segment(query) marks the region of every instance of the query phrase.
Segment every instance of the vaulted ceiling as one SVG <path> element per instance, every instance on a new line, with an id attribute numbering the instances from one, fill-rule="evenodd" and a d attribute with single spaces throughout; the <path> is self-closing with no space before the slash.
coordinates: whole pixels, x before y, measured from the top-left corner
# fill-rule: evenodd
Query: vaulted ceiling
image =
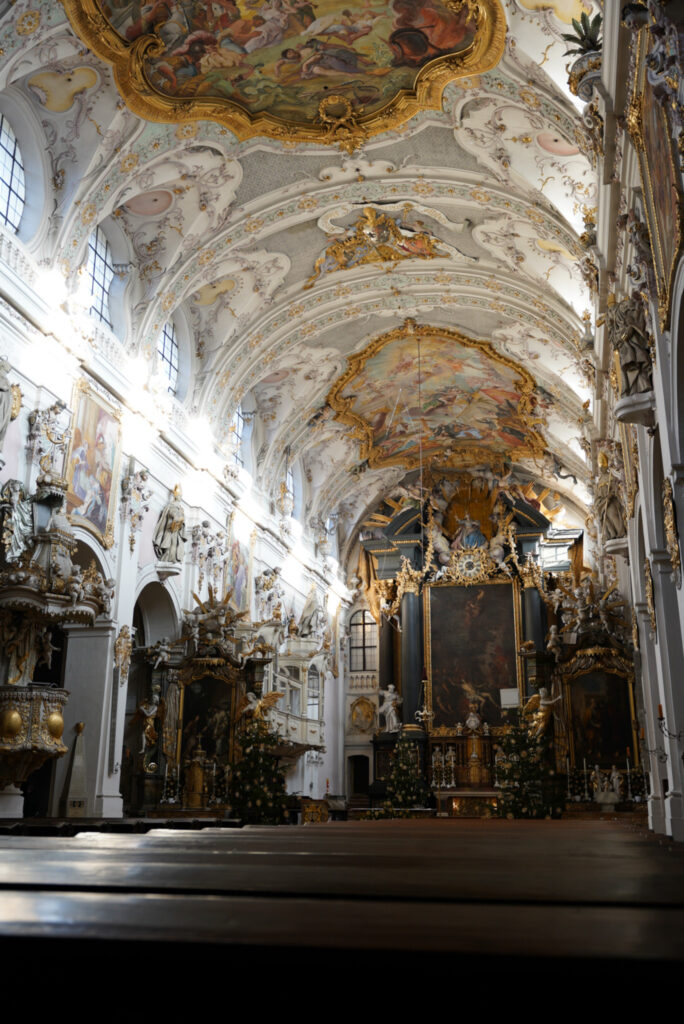
<path id="1" fill-rule="evenodd" d="M 0 28 L 2 97 L 19 104 L 50 160 L 43 228 L 28 242 L 36 258 L 74 281 L 93 228 L 100 223 L 113 243 L 125 289 L 121 341 L 130 355 L 153 356 L 160 327 L 173 316 L 191 339 L 189 383 L 177 421 L 205 418 L 219 447 L 227 443 L 229 422 L 238 403 L 255 413 L 255 487 L 274 494 L 289 462 L 297 461 L 307 482 L 306 518 L 339 513 L 343 532 L 351 540 L 364 516 L 414 467 L 418 435 L 432 464 L 473 465 L 505 457 L 523 474 L 560 494 L 572 523 L 581 523 L 589 500 L 583 431 L 594 380 L 586 352 L 594 275 L 589 238 L 597 199 L 594 144 L 579 102 L 568 90 L 563 33 L 588 4 L 578 0 L 488 0 L 485 13 L 505 19 L 476 63 L 451 70 L 402 105 L 391 100 L 394 78 L 402 88 L 419 73 L 418 63 L 397 56 L 398 23 L 414 32 L 432 20 L 430 60 L 438 41 L 434 24 L 449 28 L 452 54 L 472 42 L 465 14 L 465 43 L 458 43 L 440 0 L 398 5 L 366 0 L 351 7 L 328 0 L 317 3 L 248 0 L 148 5 L 159 40 L 145 77 L 123 67 L 141 34 L 139 2 L 101 7 L 111 25 L 97 55 L 84 47 L 60 3 L 16 3 L 5 12 Z M 231 40 L 230 32 L 271 30 L 261 48 L 220 47 L 196 35 L 195 63 L 188 73 L 190 7 L 195 31 Z M 95 2 L 65 4 L 80 33 L 104 37 Z M 167 36 L 173 12 L 186 14 L 184 35 Z M 321 108 L 321 90 L 328 87 L 345 100 Z"/>

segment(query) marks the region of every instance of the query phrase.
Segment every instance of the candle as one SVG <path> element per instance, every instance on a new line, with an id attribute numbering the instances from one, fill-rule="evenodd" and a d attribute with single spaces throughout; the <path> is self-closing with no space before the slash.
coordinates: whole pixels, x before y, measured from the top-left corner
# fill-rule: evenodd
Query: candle
<path id="1" fill-rule="evenodd" d="M 658 719 L 661 720 L 663 719 L 662 705 L 660 703 L 658 706 Z"/>
<path id="2" fill-rule="evenodd" d="M 641 728 L 640 737 L 641 741 L 643 742 L 645 739 L 645 733 L 643 725 Z"/>

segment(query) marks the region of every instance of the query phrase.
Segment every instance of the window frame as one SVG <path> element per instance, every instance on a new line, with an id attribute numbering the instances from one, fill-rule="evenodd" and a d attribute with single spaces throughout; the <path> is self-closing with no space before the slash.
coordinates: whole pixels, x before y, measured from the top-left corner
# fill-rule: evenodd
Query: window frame
<path id="1" fill-rule="evenodd" d="M 180 370 L 180 348 L 177 329 L 174 321 L 171 317 L 163 325 L 157 339 L 156 354 L 162 366 L 167 383 L 167 392 L 176 398 L 178 393 Z M 166 350 L 166 343 L 168 339 L 171 357 L 167 359 Z M 175 354 L 175 364 L 173 358 Z M 169 371 L 172 371 L 173 377 Z"/>
<path id="2" fill-rule="evenodd" d="M 378 656 L 379 640 L 377 623 L 369 611 L 365 609 L 359 609 L 351 617 L 349 623 L 350 634 L 349 641 L 349 658 L 350 672 L 378 672 Z M 361 644 L 354 644 L 355 633 L 360 627 L 361 633 Z M 354 666 L 355 655 L 357 651 L 361 651 L 361 665 Z M 368 643 L 367 639 L 369 635 L 373 638 L 374 643 Z"/>
<path id="3" fill-rule="evenodd" d="M 26 207 L 26 175 L 21 147 L 18 138 L 8 117 L 0 109 L 0 221 L 17 236 L 18 234 Z M 10 206 L 18 207 L 15 218 L 10 218 Z M 9 176 L 5 178 L 4 171 L 9 167 Z M 9 141 L 11 149 L 5 143 L 5 136 Z"/>
<path id="4" fill-rule="evenodd" d="M 85 271 L 88 276 L 90 285 L 90 298 L 96 297 L 96 289 L 99 294 L 99 308 L 96 302 L 91 303 L 88 311 L 89 315 L 108 328 L 113 331 L 113 324 L 110 303 L 110 293 L 115 274 L 113 255 L 109 239 L 99 223 L 88 238 Z M 101 281 L 96 278 L 100 268 L 101 263 L 104 267 Z M 106 280 L 106 273 L 110 274 Z M 106 315 L 103 313 L 106 307 Z M 104 242 L 103 246 L 98 243 Z"/>

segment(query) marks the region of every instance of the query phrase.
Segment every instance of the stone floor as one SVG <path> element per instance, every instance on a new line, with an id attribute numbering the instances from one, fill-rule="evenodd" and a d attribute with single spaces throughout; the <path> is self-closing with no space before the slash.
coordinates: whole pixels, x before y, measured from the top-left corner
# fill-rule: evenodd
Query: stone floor
<path id="1" fill-rule="evenodd" d="M 0 836 L 0 956 L 10 952 L 16 963 L 39 956 L 56 967 L 78 956 L 127 960 L 135 947 L 150 969 L 158 960 L 188 963 L 215 958 L 246 970 L 267 958 L 289 972 L 302 963 L 315 972 L 333 964 L 390 961 L 396 967 L 423 961 L 436 967 L 457 961 L 473 970 L 519 971 L 533 965 L 569 965 L 628 978 L 633 970 L 667 972 L 684 959 L 684 848 L 620 823 L 577 821 L 431 820 L 421 821 L 344 822 L 299 827 L 179 830 L 153 829 L 142 835 L 83 832 L 73 837 Z"/>

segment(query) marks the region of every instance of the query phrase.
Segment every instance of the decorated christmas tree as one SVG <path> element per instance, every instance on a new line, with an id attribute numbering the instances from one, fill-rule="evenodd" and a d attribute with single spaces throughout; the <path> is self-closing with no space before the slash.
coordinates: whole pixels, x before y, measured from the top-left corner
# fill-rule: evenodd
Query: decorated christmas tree
<path id="1" fill-rule="evenodd" d="M 279 824 L 283 822 L 286 803 L 285 772 L 279 765 L 276 753 L 278 738 L 265 722 L 255 719 L 247 721 L 238 735 L 238 739 L 241 755 L 233 767 L 230 782 L 230 799 L 233 813 L 245 823 L 254 824 Z"/>
<path id="2" fill-rule="evenodd" d="M 549 816 L 555 811 L 553 795 L 555 773 L 547 764 L 547 742 L 542 738 L 537 740 L 531 736 L 526 723 L 521 720 L 518 712 L 508 712 L 504 717 L 508 720 L 496 754 L 496 782 L 500 789 L 499 810 L 501 816 L 509 818 L 541 818 Z"/>
<path id="3" fill-rule="evenodd" d="M 425 806 L 428 793 L 428 788 L 420 769 L 418 748 L 402 733 L 399 737 L 395 748 L 389 772 L 386 779 L 388 803 L 394 810 Z"/>

